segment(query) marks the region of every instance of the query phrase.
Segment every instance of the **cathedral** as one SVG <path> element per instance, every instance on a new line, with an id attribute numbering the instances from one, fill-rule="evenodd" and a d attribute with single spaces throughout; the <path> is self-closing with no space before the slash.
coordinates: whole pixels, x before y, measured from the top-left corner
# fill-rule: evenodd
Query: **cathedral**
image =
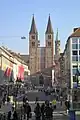
<path id="1" fill-rule="evenodd" d="M 28 63 L 30 71 L 31 74 L 38 73 L 36 72 L 41 72 L 42 70 L 47 69 L 53 66 L 54 64 L 54 58 L 55 60 L 54 54 L 58 55 L 56 56 L 58 56 L 60 52 L 60 41 L 58 39 L 58 30 L 56 36 L 56 40 L 54 43 L 54 32 L 52 27 L 50 15 L 49 16 L 47 26 L 45 33 L 45 44 L 44 48 L 43 46 L 40 46 L 40 42 L 38 38 L 38 32 L 35 21 L 34 15 L 33 14 L 31 26 L 29 33 L 29 56 L 27 56 L 28 58 Z M 55 49 L 55 53 L 54 52 L 54 48 Z M 22 56 L 23 58 L 24 60 L 24 56 Z"/>

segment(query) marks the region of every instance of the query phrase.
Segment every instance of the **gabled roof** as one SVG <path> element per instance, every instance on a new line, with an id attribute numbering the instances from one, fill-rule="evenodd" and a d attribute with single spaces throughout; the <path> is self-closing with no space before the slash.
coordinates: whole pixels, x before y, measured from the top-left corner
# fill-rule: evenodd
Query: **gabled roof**
<path id="1" fill-rule="evenodd" d="M 69 37 L 69 38 L 74 37 L 80 37 L 80 27 L 76 29 L 75 32 L 72 33 Z"/>
<path id="2" fill-rule="evenodd" d="M 53 33 L 52 25 L 51 22 L 50 15 L 49 15 L 47 27 L 45 34 L 46 32 L 46 34 Z"/>
<path id="3" fill-rule="evenodd" d="M 38 33 L 37 30 L 35 22 L 34 15 L 33 16 L 31 26 L 31 28 L 29 34 L 34 34 Z"/>
<path id="4" fill-rule="evenodd" d="M 29 55 L 21 54 L 20 55 L 21 57 L 26 63 L 29 62 Z"/>

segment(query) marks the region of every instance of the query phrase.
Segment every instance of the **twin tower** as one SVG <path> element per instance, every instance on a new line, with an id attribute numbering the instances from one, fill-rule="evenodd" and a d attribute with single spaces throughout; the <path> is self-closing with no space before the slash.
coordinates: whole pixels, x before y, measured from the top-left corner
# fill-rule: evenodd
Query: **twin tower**
<path id="1" fill-rule="evenodd" d="M 37 72 L 40 72 L 46 68 L 49 68 L 53 66 L 54 60 L 54 33 L 52 27 L 50 16 L 51 15 L 49 15 L 47 27 L 45 34 L 45 47 L 40 47 L 40 41 L 38 39 L 38 33 L 35 22 L 34 16 L 33 15 L 32 22 L 29 34 L 29 67 L 31 74 L 33 74 Z"/>

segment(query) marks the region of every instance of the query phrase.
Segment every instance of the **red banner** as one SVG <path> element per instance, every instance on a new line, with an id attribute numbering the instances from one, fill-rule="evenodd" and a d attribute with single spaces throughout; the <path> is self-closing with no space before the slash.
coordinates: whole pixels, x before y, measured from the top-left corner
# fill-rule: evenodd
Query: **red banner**
<path id="1" fill-rule="evenodd" d="M 10 77 L 11 73 L 11 68 L 7 67 L 7 68 L 4 74 L 5 75 L 8 77 Z"/>
<path id="2" fill-rule="evenodd" d="M 22 65 L 18 67 L 18 79 L 24 80 L 24 67 Z"/>

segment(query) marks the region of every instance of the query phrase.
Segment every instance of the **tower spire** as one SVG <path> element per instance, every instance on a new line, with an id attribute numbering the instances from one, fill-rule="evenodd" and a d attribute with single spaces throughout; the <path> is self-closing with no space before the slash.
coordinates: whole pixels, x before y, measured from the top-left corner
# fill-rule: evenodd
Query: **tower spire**
<path id="1" fill-rule="evenodd" d="M 29 34 L 34 34 L 38 33 L 37 30 L 34 17 L 34 13 L 32 19 L 31 28 Z"/>
<path id="2" fill-rule="evenodd" d="M 56 39 L 57 42 L 58 40 L 58 29 L 57 27 Z"/>
<path id="3" fill-rule="evenodd" d="M 53 33 L 52 24 L 51 25 L 50 13 L 49 15 L 48 22 L 46 32 L 45 31 L 46 34 Z"/>

